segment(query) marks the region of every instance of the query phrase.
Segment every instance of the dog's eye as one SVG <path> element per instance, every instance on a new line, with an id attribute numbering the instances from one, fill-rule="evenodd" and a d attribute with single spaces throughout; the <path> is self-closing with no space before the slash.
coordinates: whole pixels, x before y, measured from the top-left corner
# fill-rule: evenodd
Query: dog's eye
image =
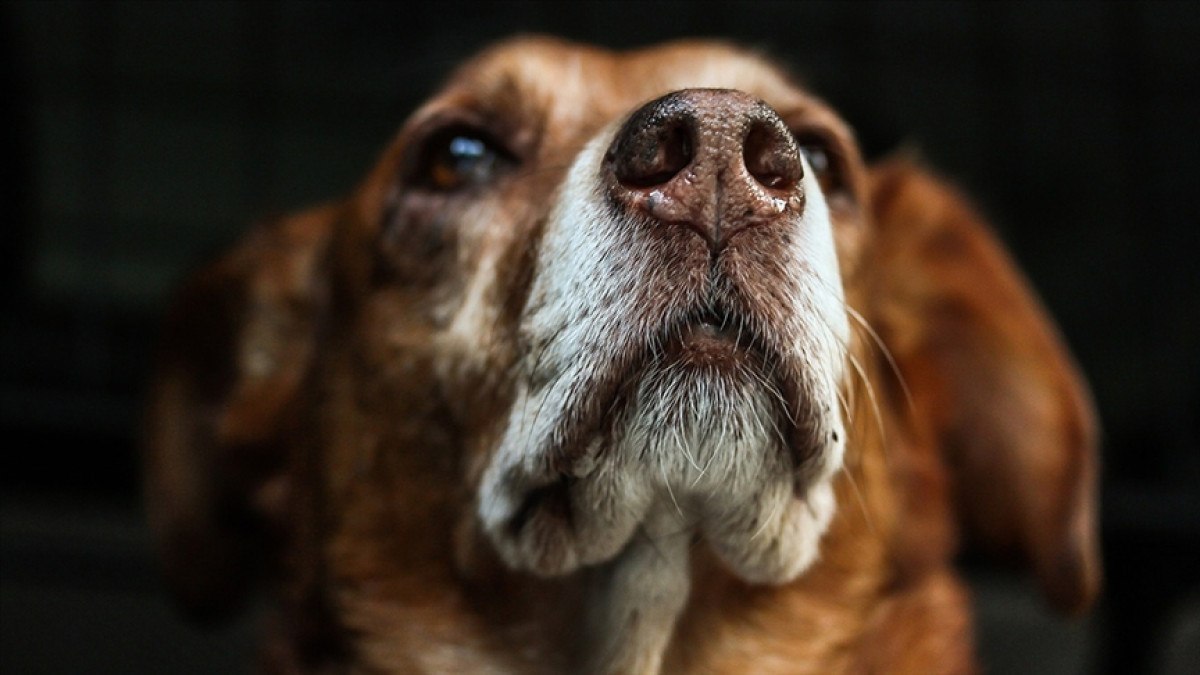
<path id="1" fill-rule="evenodd" d="M 499 171 L 512 163 L 512 156 L 485 133 L 465 127 L 453 127 L 433 134 L 423 146 L 410 179 L 412 184 L 439 192 L 449 192 L 490 183 Z"/>
<path id="2" fill-rule="evenodd" d="M 825 195 L 829 197 L 846 191 L 847 187 L 842 169 L 841 158 L 826 139 L 818 135 L 810 133 L 798 133 L 796 138 L 801 151 L 818 180 Z"/>
<path id="3" fill-rule="evenodd" d="M 823 147 L 811 145 L 801 146 L 801 151 L 804 155 L 810 166 L 819 177 L 828 173 L 830 166 L 830 159 L 828 154 Z"/>

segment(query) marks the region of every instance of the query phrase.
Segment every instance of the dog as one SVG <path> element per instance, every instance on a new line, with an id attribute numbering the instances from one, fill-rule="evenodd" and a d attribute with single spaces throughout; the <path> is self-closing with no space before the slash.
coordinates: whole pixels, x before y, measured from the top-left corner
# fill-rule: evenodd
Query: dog
<path id="1" fill-rule="evenodd" d="M 342 670 L 449 673 L 703 673 L 971 672 L 974 665 L 969 593 L 953 564 L 963 546 L 990 552 L 1031 569 L 1054 608 L 1085 612 L 1101 586 L 1096 527 L 1097 426 L 1084 382 L 1038 301 L 978 214 L 955 190 L 910 159 L 866 165 L 846 121 L 763 57 L 723 43 L 683 42 L 621 54 L 536 36 L 496 45 L 462 66 L 439 93 L 414 113 L 354 194 L 342 201 L 261 225 L 180 289 L 166 322 L 146 421 L 146 498 L 168 585 L 184 607 L 200 619 L 227 616 L 257 589 L 274 599 L 259 666 L 267 672 Z"/>

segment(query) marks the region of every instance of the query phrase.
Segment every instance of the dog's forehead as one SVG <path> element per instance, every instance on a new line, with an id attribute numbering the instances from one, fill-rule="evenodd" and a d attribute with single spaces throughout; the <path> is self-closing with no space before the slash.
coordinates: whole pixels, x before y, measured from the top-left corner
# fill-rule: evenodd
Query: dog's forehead
<path id="1" fill-rule="evenodd" d="M 762 99 L 783 112 L 824 107 L 786 77 L 777 66 L 758 55 L 721 42 L 709 41 L 686 41 L 626 52 L 617 52 L 546 38 L 523 38 L 503 43 L 484 52 L 456 72 L 443 96 L 541 117 L 549 126 L 572 126 L 572 122 L 606 120 L 628 112 L 633 106 L 676 90 L 691 88 L 716 88 L 739 89 Z"/>

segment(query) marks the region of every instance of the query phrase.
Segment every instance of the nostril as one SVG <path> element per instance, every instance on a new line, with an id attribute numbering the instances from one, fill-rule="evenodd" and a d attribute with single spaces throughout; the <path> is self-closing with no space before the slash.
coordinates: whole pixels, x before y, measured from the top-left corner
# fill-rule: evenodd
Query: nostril
<path id="1" fill-rule="evenodd" d="M 778 190 L 788 190 L 802 179 L 803 171 L 796 146 L 782 130 L 773 125 L 758 123 L 752 126 L 745 140 L 743 150 L 743 161 L 748 172 L 755 180 L 765 187 Z"/>
<path id="2" fill-rule="evenodd" d="M 613 160 L 613 170 L 617 180 L 628 187 L 645 188 L 664 184 L 690 164 L 693 158 L 693 149 L 690 129 L 681 119 L 672 123 L 641 126 L 627 130 L 622 136 L 614 149 Z"/>
<path id="3" fill-rule="evenodd" d="M 777 221 L 804 208 L 799 188 L 803 176 L 802 159 L 797 141 L 779 116 L 769 105 L 741 91 L 716 89 L 691 89 L 674 92 L 649 102 L 632 113 L 617 130 L 602 160 L 601 175 L 612 208 L 640 216 L 639 221 L 677 231 L 680 226 L 700 236 L 714 252 L 721 250 L 732 237 L 748 229 Z M 698 330 L 712 329 L 702 320 L 693 325 Z"/>

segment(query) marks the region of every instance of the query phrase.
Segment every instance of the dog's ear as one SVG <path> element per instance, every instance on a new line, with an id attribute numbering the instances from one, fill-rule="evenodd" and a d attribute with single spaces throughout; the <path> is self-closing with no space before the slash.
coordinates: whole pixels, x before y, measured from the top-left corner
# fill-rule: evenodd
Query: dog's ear
<path id="1" fill-rule="evenodd" d="M 274 564 L 288 495 L 287 458 L 282 440 L 312 356 L 316 318 L 323 303 L 322 258 L 335 212 L 330 208 L 258 226 L 230 252 L 189 279 L 174 300 L 164 328 L 147 411 L 144 443 L 145 499 L 169 588 L 187 611 L 198 619 L 218 619 L 238 608 L 255 581 Z"/>
<path id="2" fill-rule="evenodd" d="M 1097 429 L 1088 391 L 1048 316 L 986 225 L 960 195 L 909 162 L 895 161 L 872 169 L 871 208 L 874 223 L 872 317 L 910 390 L 910 402 L 897 400 L 897 409 L 909 408 L 917 435 L 936 448 L 949 472 L 950 485 L 967 541 L 991 551 L 1016 554 L 1032 566 L 1051 605 L 1067 613 L 1084 611 L 1099 591 L 1101 573 L 1096 531 Z"/>

